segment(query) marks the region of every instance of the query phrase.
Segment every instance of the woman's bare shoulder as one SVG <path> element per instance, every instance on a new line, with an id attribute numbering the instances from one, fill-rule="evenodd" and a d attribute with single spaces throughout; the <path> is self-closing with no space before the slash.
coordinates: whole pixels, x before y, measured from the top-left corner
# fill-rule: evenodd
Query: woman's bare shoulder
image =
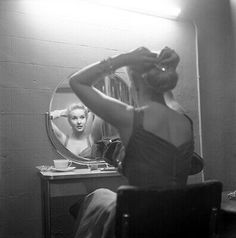
<path id="1" fill-rule="evenodd" d="M 172 143 L 177 145 L 183 143 L 181 142 L 188 141 L 192 136 L 192 127 L 189 119 L 182 113 L 180 113 L 169 108 L 164 105 L 159 104 L 155 105 L 155 106 L 144 109 L 144 128 L 149 131 L 161 137 L 166 140 L 170 141 Z"/>
<path id="2" fill-rule="evenodd" d="M 180 142 L 180 144 L 186 141 L 189 141 L 193 136 L 193 129 L 191 120 L 183 113 L 177 112 L 173 110 L 167 115 L 167 120 L 169 125 L 170 131 L 170 133 L 176 142 L 174 143 L 178 143 L 179 140 Z"/>
<path id="3" fill-rule="evenodd" d="M 154 117 L 155 115 L 157 119 L 160 118 L 160 120 L 162 119 L 166 121 L 171 121 L 175 122 L 177 121 L 180 123 L 186 124 L 188 126 L 191 124 L 190 119 L 183 113 L 185 112 L 180 112 L 168 107 L 168 106 L 158 103 L 157 103 L 148 109 L 146 109 L 147 111 L 150 110 L 151 114 L 152 112 Z"/>

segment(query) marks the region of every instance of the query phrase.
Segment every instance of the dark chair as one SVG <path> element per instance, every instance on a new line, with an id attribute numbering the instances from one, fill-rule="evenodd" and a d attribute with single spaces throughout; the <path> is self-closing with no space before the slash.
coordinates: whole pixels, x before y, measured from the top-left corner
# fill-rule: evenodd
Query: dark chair
<path id="1" fill-rule="evenodd" d="M 175 187 L 163 189 L 147 189 L 130 186 L 121 186 L 118 190 L 116 214 L 116 221 L 115 228 L 116 238 L 155 238 L 153 237 L 164 238 L 168 237 L 177 238 L 194 238 L 217 237 L 218 231 L 217 229 L 218 219 L 221 201 L 222 183 L 215 180 L 211 180 L 196 184 L 190 184 L 183 187 Z"/>

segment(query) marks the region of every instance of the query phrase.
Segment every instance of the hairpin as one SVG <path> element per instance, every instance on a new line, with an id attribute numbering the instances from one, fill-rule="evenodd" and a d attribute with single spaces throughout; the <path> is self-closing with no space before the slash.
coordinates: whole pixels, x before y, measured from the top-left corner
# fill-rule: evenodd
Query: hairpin
<path id="1" fill-rule="evenodd" d="M 166 68 L 164 67 L 162 67 L 157 64 L 155 64 L 155 67 L 161 71 L 164 72 L 166 71 Z"/>

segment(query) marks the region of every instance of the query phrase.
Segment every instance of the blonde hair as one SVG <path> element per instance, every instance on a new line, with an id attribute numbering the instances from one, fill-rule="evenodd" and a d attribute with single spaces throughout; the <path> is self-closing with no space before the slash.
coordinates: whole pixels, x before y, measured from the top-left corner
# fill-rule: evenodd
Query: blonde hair
<path id="1" fill-rule="evenodd" d="M 74 103 L 70 105 L 67 107 L 67 115 L 69 116 L 73 110 L 80 109 L 84 110 L 84 112 L 87 120 L 88 116 L 88 113 L 89 111 L 87 107 L 82 104 L 78 103 Z"/>

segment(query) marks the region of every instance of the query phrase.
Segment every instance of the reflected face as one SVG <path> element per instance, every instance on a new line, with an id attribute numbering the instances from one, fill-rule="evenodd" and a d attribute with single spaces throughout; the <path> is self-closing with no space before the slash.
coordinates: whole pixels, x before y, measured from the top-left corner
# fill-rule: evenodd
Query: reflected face
<path id="1" fill-rule="evenodd" d="M 78 132 L 83 132 L 85 129 L 86 124 L 87 120 L 85 112 L 83 109 L 75 109 L 71 111 L 68 117 L 69 124 L 71 125 L 72 129 Z"/>

